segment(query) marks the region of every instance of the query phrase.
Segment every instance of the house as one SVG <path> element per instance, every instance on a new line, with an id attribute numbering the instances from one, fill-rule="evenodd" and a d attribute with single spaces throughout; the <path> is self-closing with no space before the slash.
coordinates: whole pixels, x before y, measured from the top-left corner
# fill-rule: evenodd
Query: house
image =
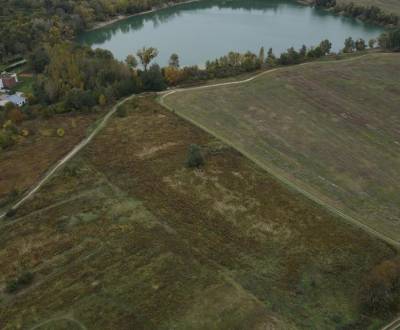
<path id="1" fill-rule="evenodd" d="M 9 89 L 15 86 L 18 82 L 18 78 L 16 73 L 12 73 L 4 72 L 0 74 L 0 89 Z"/>
<path id="2" fill-rule="evenodd" d="M 0 106 L 4 107 L 7 103 L 12 103 L 20 107 L 24 105 L 27 101 L 26 99 L 21 92 L 17 92 L 17 93 L 10 95 L 4 94 L 0 94 Z"/>

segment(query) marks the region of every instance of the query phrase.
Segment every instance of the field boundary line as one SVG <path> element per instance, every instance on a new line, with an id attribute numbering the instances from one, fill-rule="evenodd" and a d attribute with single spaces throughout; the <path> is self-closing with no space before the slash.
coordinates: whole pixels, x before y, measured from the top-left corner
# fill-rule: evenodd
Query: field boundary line
<path id="1" fill-rule="evenodd" d="M 107 123 L 108 121 L 117 110 L 122 105 L 136 96 L 136 94 L 133 94 L 115 104 L 111 109 L 103 118 L 93 131 L 85 138 L 80 142 L 69 152 L 60 160 L 45 173 L 40 181 L 31 187 L 20 200 L 13 205 L 9 210 L 16 210 L 27 200 L 31 197 L 51 178 L 54 173 L 64 165 L 80 151 L 90 142 L 93 140 L 93 139 Z M 7 214 L 6 212 L 0 215 L 0 219 L 3 219 Z"/>
<path id="2" fill-rule="evenodd" d="M 339 209 L 331 205 L 298 185 L 277 172 L 278 171 L 255 158 L 242 148 L 237 146 L 229 140 L 181 112 L 177 112 L 171 107 L 165 103 L 165 98 L 173 94 L 181 92 L 232 85 L 245 84 L 254 80 L 264 75 L 287 69 L 287 67 L 282 67 L 271 70 L 267 70 L 247 79 L 239 81 L 227 82 L 195 87 L 175 89 L 171 91 L 162 93 L 158 100 L 161 105 L 170 111 L 187 121 L 198 127 L 217 138 L 234 149 L 238 151 L 244 156 L 259 166 L 282 183 L 306 197 L 329 211 L 333 214 L 339 216 L 348 222 L 362 229 L 371 235 L 376 237 L 396 248 L 400 250 L 400 242 L 381 233 L 369 225 L 359 220 Z M 299 66 L 327 63 L 336 63 L 352 61 L 366 56 L 375 55 L 373 54 L 365 54 L 360 56 L 347 59 L 318 62 L 310 62 L 299 64 Z M 382 54 L 393 54 L 391 53 L 379 53 Z"/>

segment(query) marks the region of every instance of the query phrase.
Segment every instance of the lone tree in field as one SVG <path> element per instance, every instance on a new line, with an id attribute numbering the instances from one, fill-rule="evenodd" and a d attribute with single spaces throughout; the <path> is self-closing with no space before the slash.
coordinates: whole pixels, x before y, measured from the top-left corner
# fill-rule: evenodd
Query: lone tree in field
<path id="1" fill-rule="evenodd" d="M 137 50 L 137 55 L 139 58 L 143 66 L 145 71 L 147 71 L 147 68 L 150 62 L 158 55 L 158 51 L 156 48 L 150 47 L 149 48 L 143 47 L 143 48 L 138 51 Z"/>
<path id="2" fill-rule="evenodd" d="M 197 168 L 203 165 L 204 165 L 204 159 L 201 153 L 200 147 L 196 144 L 191 144 L 189 148 L 188 154 L 186 162 L 186 166 L 190 168 Z"/>
<path id="3" fill-rule="evenodd" d="M 135 68 L 136 68 L 138 64 L 137 60 L 135 56 L 131 54 L 129 54 L 126 59 L 125 61 L 130 67 L 134 69 Z"/>
<path id="4" fill-rule="evenodd" d="M 169 65 L 170 67 L 179 68 L 180 64 L 179 63 L 179 56 L 175 53 L 173 53 L 170 57 L 169 61 Z"/>

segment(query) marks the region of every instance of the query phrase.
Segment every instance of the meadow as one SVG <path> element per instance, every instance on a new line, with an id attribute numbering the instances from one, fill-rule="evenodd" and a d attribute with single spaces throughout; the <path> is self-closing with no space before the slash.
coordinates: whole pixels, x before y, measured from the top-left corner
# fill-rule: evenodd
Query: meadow
<path id="1" fill-rule="evenodd" d="M 361 282 L 374 266 L 395 256 L 396 252 L 386 244 L 336 217 L 308 199 L 284 186 L 237 151 L 158 105 L 152 96 L 136 99 L 125 105 L 120 116 L 115 116 L 91 143 L 28 202 L 23 205 L 14 218 L 4 220 L 0 225 L 0 288 L 25 271 L 33 274 L 33 283 L 12 294 L 3 291 L 0 295 L 0 323 L 2 329 L 235 329 L 332 329 L 339 328 L 366 329 L 384 324 L 392 315 L 366 316 L 361 312 L 358 300 Z M 194 143 L 200 146 L 205 159 L 205 166 L 199 169 L 188 169 L 185 165 L 189 145 Z"/>
<path id="2" fill-rule="evenodd" d="M 368 228 L 396 242 L 400 241 L 400 159 L 399 155 L 400 147 L 398 105 L 400 101 L 400 55 L 377 53 L 344 60 L 319 62 L 279 69 L 264 75 L 250 82 L 243 84 L 180 91 L 165 97 L 162 101 L 177 113 L 210 132 L 243 153 L 287 184 L 334 211 L 347 215 Z"/>

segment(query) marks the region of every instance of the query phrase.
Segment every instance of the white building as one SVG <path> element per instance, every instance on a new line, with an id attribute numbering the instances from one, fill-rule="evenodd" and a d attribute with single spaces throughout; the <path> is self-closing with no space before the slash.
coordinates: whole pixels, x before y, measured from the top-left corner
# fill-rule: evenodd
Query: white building
<path id="1" fill-rule="evenodd" d="M 4 106 L 3 107 L 8 103 L 12 103 L 20 107 L 24 105 L 27 101 L 26 99 L 21 92 L 16 92 L 18 93 L 12 94 L 14 95 L 0 94 L 0 106 Z"/>

